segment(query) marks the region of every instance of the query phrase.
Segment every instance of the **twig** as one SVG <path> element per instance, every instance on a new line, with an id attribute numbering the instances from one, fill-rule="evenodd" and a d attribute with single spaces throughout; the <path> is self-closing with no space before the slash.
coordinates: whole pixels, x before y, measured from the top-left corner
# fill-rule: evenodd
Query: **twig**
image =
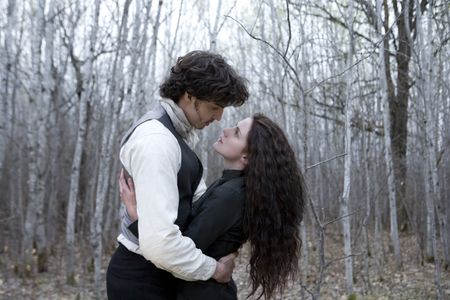
<path id="1" fill-rule="evenodd" d="M 336 222 L 342 219 L 350 216 L 355 214 L 361 210 L 362 209 L 358 209 L 346 215 L 340 216 L 323 224 L 323 228 L 324 228 L 328 225 L 332 223 Z"/>
<path id="2" fill-rule="evenodd" d="M 313 297 L 314 300 L 314 296 L 313 292 L 310 291 L 305 285 L 300 282 L 300 285 L 302 288 L 303 289 L 309 294 Z"/>
<path id="3" fill-rule="evenodd" d="M 354 257 L 362 255 L 361 253 L 357 254 L 353 254 L 346 256 L 341 257 L 330 260 L 326 265 L 326 269 L 327 268 L 333 263 L 338 261 L 343 260 L 350 257 Z"/>
<path id="4" fill-rule="evenodd" d="M 289 4 L 289 0 L 286 0 L 287 19 L 288 27 L 288 39 L 285 51 L 283 56 L 286 57 L 286 56 L 288 52 L 291 40 L 292 35 L 291 28 L 290 15 Z"/>
<path id="5" fill-rule="evenodd" d="M 296 70 L 291 64 L 285 55 L 282 53 L 274 46 L 270 43 L 265 40 L 254 35 L 250 32 L 247 29 L 242 23 L 232 17 L 228 15 L 225 15 L 225 17 L 229 18 L 236 22 L 250 37 L 267 45 L 268 46 L 278 54 L 283 60 L 290 70 L 294 73 L 295 77 L 295 81 L 294 82 L 297 87 L 303 92 L 303 88 L 301 84 L 301 81 Z"/>
<path id="6" fill-rule="evenodd" d="M 340 154 L 328 159 L 306 167 L 306 170 L 308 170 L 312 168 L 316 167 L 322 164 L 326 163 L 330 161 L 347 155 L 347 153 L 343 153 L 341 154 Z"/>
<path id="7" fill-rule="evenodd" d="M 304 91 L 299 77 L 297 71 L 290 63 L 286 56 L 288 48 L 286 48 L 286 53 L 282 54 L 280 50 L 267 41 L 254 35 L 250 32 L 247 29 L 243 24 L 229 15 L 225 15 L 225 17 L 229 18 L 236 22 L 252 39 L 259 41 L 265 44 L 275 51 L 283 60 L 291 71 L 294 73 L 296 80 L 294 83 L 301 89 L 303 95 L 305 96 L 312 92 L 316 88 L 321 85 L 325 82 L 330 80 L 341 76 L 351 69 L 355 66 L 359 64 L 363 61 L 371 57 L 377 51 L 378 47 L 392 31 L 394 27 L 398 20 L 398 15 L 392 25 L 387 29 L 385 33 L 379 41 L 374 44 L 374 49 L 365 56 L 360 59 L 340 72 L 336 74 L 329 77 L 325 78 L 318 82 L 310 88 L 308 90 Z M 290 27 L 289 16 L 289 8 L 288 11 L 288 24 Z"/>

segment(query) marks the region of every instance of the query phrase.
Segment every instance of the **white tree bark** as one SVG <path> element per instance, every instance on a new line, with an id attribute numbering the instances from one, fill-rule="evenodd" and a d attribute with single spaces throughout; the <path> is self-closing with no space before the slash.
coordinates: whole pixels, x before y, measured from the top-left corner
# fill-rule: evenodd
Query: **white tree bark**
<path id="1" fill-rule="evenodd" d="M 371 146 L 370 139 L 370 133 L 362 133 L 362 153 L 363 165 L 365 181 L 365 214 L 362 225 L 362 232 L 363 242 L 361 246 L 364 254 L 364 274 L 366 279 L 368 291 L 371 292 L 371 278 L 369 270 L 369 254 L 370 250 L 369 235 L 369 229 L 368 224 L 370 219 L 371 213 L 371 185 L 370 162 L 370 151 Z"/>
<path id="2" fill-rule="evenodd" d="M 450 266 L 450 228 L 449 224 L 450 216 L 450 204 L 448 200 L 450 197 L 447 184 L 443 184 L 440 191 L 441 199 L 436 210 L 438 214 L 440 226 L 440 232 L 443 248 L 444 259 L 447 266 Z M 444 91 L 441 92 L 440 102 L 442 105 L 442 119 L 438 118 L 437 122 L 435 135 L 438 136 L 440 132 L 444 141 L 446 140 L 450 142 L 450 131 L 448 126 L 445 126 L 445 130 L 439 130 L 443 124 L 450 124 L 450 100 Z M 449 156 L 445 144 L 443 144 L 440 153 L 447 153 L 441 160 L 440 164 L 442 172 L 443 182 L 450 182 L 448 176 L 447 167 L 449 164 Z M 443 62 L 441 53 L 439 56 L 439 65 L 440 73 L 437 78 L 444 78 L 443 74 L 448 74 L 447 72 L 446 66 Z M 442 86 L 447 82 L 440 81 L 441 89 L 446 89 Z"/>
<path id="3" fill-rule="evenodd" d="M 70 284 L 75 284 L 75 264 L 74 260 L 75 256 L 75 223 L 76 209 L 79 192 L 79 180 L 82 154 L 86 137 L 87 117 L 87 110 L 88 100 L 91 94 L 92 79 L 93 73 L 93 65 L 94 61 L 97 37 L 99 17 L 100 7 L 100 0 L 96 0 L 94 10 L 92 16 L 92 25 L 89 37 L 89 49 L 87 52 L 86 64 L 80 78 L 82 82 L 77 84 L 82 85 L 81 95 L 79 99 L 77 136 L 71 169 L 70 180 L 69 196 L 67 208 L 66 231 L 66 282 Z M 74 61 L 73 64 L 79 64 L 75 67 L 80 69 L 79 61 Z"/>
<path id="4" fill-rule="evenodd" d="M 208 28 L 209 32 L 210 40 L 210 51 L 215 52 L 217 51 L 217 37 L 219 33 L 219 19 L 220 21 L 222 15 L 221 12 L 222 4 L 222 0 L 217 1 L 219 2 L 215 1 L 217 6 L 213 28 Z M 210 22 L 207 23 L 210 24 Z"/>
<path id="5" fill-rule="evenodd" d="M 153 34 L 149 53 L 150 57 L 149 62 L 152 65 L 149 65 L 148 70 L 150 70 L 150 74 L 148 80 L 146 80 L 147 86 L 147 94 L 151 96 L 150 101 L 155 102 L 153 96 L 156 90 L 158 90 L 158 86 L 156 84 L 156 69 L 157 49 L 157 45 L 159 30 L 161 23 L 160 19 L 161 17 L 161 13 L 163 2 L 162 0 L 159 0 L 158 5 L 156 18 L 153 24 Z"/>
<path id="6" fill-rule="evenodd" d="M 43 166 L 42 149 L 44 141 L 41 135 L 45 124 L 42 113 L 41 102 L 44 98 L 42 96 L 41 84 L 43 80 L 41 70 L 41 46 L 44 33 L 44 0 L 33 0 L 30 6 L 30 23 L 32 27 L 31 46 L 31 60 L 32 80 L 30 88 L 29 103 L 29 120 L 27 133 L 28 143 L 29 164 L 28 187 L 28 200 L 26 212 L 24 232 L 22 239 L 23 271 L 25 275 L 29 275 L 34 271 L 33 260 L 33 244 L 35 240 L 38 213 L 41 209 L 42 195 Z"/>
<path id="7" fill-rule="evenodd" d="M 142 36 L 141 40 L 139 44 L 139 68 L 137 77 L 136 96 L 136 102 L 135 109 L 133 114 L 133 118 L 136 119 L 140 117 L 146 110 L 146 101 L 148 101 L 148 97 L 153 97 L 153 95 L 146 92 L 147 81 L 148 79 L 147 75 L 149 71 L 147 67 L 148 65 L 149 55 L 153 55 L 154 53 L 147 53 L 148 34 L 148 30 L 150 22 L 150 16 L 152 1 L 138 0 L 145 3 L 143 6 L 146 13 L 144 17 L 144 22 L 142 30 Z"/>
<path id="8" fill-rule="evenodd" d="M 0 108 L 0 181 L 3 175 L 3 169 L 7 144 L 9 139 L 9 122 L 11 121 L 8 115 L 10 110 L 9 106 L 10 98 L 9 96 L 10 92 L 10 84 L 12 75 L 14 52 L 15 50 L 11 41 L 13 40 L 12 35 L 16 22 L 16 0 L 9 0 L 7 8 L 7 21 L 4 38 L 2 50 L 4 47 L 4 55 L 0 55 L 0 65 L 3 69 L 0 73 L 0 100 L 2 104 Z"/>
<path id="9" fill-rule="evenodd" d="M 381 92 L 384 105 L 383 112 L 384 133 L 385 153 L 385 158 L 388 186 L 389 203 L 390 213 L 390 227 L 391 239 L 394 250 L 395 262 L 398 268 L 402 265 L 401 258 L 397 219 L 397 209 L 396 202 L 394 170 L 392 155 L 390 120 L 387 92 L 387 85 L 384 59 L 388 59 L 385 55 L 384 43 L 380 41 L 379 54 L 379 62 L 380 70 L 379 70 L 381 85 Z M 386 38 L 382 33 L 382 0 L 377 0 L 377 6 L 378 26 L 380 39 Z"/>
<path id="10" fill-rule="evenodd" d="M 115 58 L 113 63 L 112 78 L 109 93 L 109 103 L 110 108 L 105 117 L 104 130 L 100 147 L 100 156 L 98 180 L 95 201 L 95 207 L 94 224 L 91 241 L 94 251 L 94 279 L 97 299 L 101 297 L 101 275 L 103 248 L 103 239 L 102 235 L 103 215 L 105 199 L 108 194 L 109 179 L 111 175 L 111 161 L 113 152 L 118 148 L 114 145 L 117 128 L 118 117 L 120 113 L 123 100 L 124 60 L 126 53 L 126 47 L 128 31 L 128 25 L 127 27 L 129 8 L 132 0 L 127 0 L 124 5 L 118 38 L 118 46 Z"/>
<path id="11" fill-rule="evenodd" d="M 44 32 L 45 48 L 44 59 L 42 65 L 42 74 L 43 78 L 42 85 L 42 102 L 40 105 L 40 123 L 38 134 L 40 142 L 39 153 L 38 157 L 41 161 L 40 173 L 40 179 L 38 182 L 38 203 L 36 235 L 36 242 L 38 258 L 38 271 L 41 272 L 47 271 L 47 261 L 49 253 L 48 249 L 47 232 L 47 224 L 45 208 L 45 204 L 49 190 L 47 185 L 48 181 L 48 167 L 50 164 L 48 157 L 50 140 L 47 133 L 50 115 L 57 113 L 50 110 L 51 97 L 55 89 L 55 82 L 53 73 L 54 63 L 53 59 L 54 51 L 55 19 L 59 6 L 54 0 L 48 1 L 48 12 L 47 17 L 44 10 L 43 15 L 45 16 L 45 23 Z M 43 10 L 46 8 L 42 7 Z"/>
<path id="12" fill-rule="evenodd" d="M 433 1 L 431 1 L 428 9 L 427 20 L 427 31 L 425 35 L 422 28 L 422 14 L 419 1 L 416 0 L 417 19 L 417 30 L 421 64 L 421 68 L 419 69 L 421 80 L 420 84 L 423 92 L 423 99 L 425 131 L 425 138 L 424 138 L 426 157 L 426 167 L 425 182 L 426 188 L 427 226 L 427 237 L 426 254 L 429 259 L 431 257 L 435 264 L 435 282 L 437 289 L 438 299 L 444 299 L 441 280 L 440 260 L 436 240 L 436 226 L 435 205 L 439 202 L 438 195 L 439 188 L 435 141 L 433 126 L 434 120 L 431 106 L 433 102 L 433 85 L 432 78 L 434 62 L 433 61 L 433 38 L 432 23 Z"/>
<path id="13" fill-rule="evenodd" d="M 346 72 L 346 93 L 345 116 L 345 153 L 346 153 L 344 165 L 344 187 L 341 202 L 342 227 L 344 239 L 345 272 L 346 282 L 346 290 L 349 295 L 353 293 L 353 271 L 351 241 L 351 220 L 349 212 L 351 181 L 351 173 L 353 153 L 352 150 L 352 133 L 351 122 L 353 113 L 352 106 L 352 80 L 353 82 L 352 69 Z M 348 14 L 349 42 L 347 62 L 347 68 L 351 67 L 353 63 L 354 37 L 353 34 L 353 1 L 350 0 Z"/>

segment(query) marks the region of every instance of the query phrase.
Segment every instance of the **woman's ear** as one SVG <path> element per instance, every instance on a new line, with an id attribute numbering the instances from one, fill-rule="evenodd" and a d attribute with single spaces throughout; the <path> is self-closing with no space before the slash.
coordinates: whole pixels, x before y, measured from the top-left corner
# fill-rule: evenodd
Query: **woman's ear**
<path id="1" fill-rule="evenodd" d="M 240 159 L 241 162 L 245 165 L 247 165 L 248 161 L 247 156 L 247 154 L 243 154 Z"/>

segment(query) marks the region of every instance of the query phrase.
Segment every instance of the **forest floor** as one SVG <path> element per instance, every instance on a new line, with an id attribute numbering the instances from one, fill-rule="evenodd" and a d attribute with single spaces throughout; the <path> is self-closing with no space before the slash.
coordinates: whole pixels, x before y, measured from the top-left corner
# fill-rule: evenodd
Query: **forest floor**
<path id="1" fill-rule="evenodd" d="M 401 236 L 401 246 L 404 266 L 400 269 L 395 267 L 393 256 L 386 245 L 383 255 L 377 256 L 384 259 L 379 273 L 373 254 L 369 259 L 369 276 L 367 277 L 364 272 L 362 255 L 355 255 L 353 264 L 354 276 L 354 293 L 357 299 L 437 299 L 434 281 L 434 264 L 421 262 L 419 248 L 414 236 Z M 14 266 L 6 264 L 7 256 L 3 252 L 0 259 L 0 299 L 60 299 L 75 300 L 94 299 L 94 289 L 92 268 L 87 267 L 80 269 L 76 279 L 76 287 L 65 284 L 63 259 L 61 255 L 55 255 L 51 257 L 52 262 L 49 267 L 49 271 L 41 274 L 32 279 L 22 279 L 14 275 Z M 344 300 L 348 298 L 345 292 L 345 280 L 344 261 L 337 259 L 343 256 L 341 238 L 337 234 L 332 236 L 328 234 L 326 238 L 326 261 L 334 260 L 327 269 L 320 290 L 321 299 L 340 299 Z M 250 290 L 247 266 L 249 253 L 245 245 L 241 250 L 237 262 L 237 266 L 233 276 L 238 286 L 239 292 L 239 299 L 245 299 Z M 311 291 L 315 288 L 318 275 L 317 250 L 309 243 L 308 247 L 310 259 L 308 274 L 305 274 L 304 266 L 300 263 L 300 267 L 304 281 L 304 286 Z M 289 282 L 283 296 L 277 299 L 312 299 L 306 290 L 302 290 L 300 283 L 296 282 Z M 442 285 L 445 299 L 450 299 L 450 269 L 442 270 Z M 104 267 L 108 264 L 109 256 L 104 259 Z M 384 243 L 388 246 L 388 235 Z M 106 297 L 104 289 L 101 294 Z M 83 258 L 83 253 L 78 255 Z M 255 296 L 248 299 L 256 299 Z"/>

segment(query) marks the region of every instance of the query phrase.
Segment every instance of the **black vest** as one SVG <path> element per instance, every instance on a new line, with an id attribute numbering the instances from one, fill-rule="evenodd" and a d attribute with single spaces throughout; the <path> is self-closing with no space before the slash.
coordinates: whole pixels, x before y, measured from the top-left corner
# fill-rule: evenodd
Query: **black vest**
<path id="1" fill-rule="evenodd" d="M 189 216 L 190 216 L 193 196 L 198 186 L 203 174 L 203 167 L 197 156 L 186 143 L 180 135 L 176 131 L 167 113 L 158 119 L 176 138 L 180 147 L 182 156 L 180 168 L 177 175 L 177 183 L 179 194 L 179 201 L 178 216 L 175 224 L 179 226 L 181 231 L 183 231 Z"/>
<path id="2" fill-rule="evenodd" d="M 203 167 L 197 156 L 178 133 L 175 129 L 168 115 L 164 112 L 157 120 L 163 124 L 174 136 L 177 140 L 181 151 L 181 165 L 177 175 L 177 183 L 179 195 L 179 200 L 178 215 L 175 224 L 179 226 L 181 231 L 183 231 L 185 227 L 191 212 L 193 196 L 203 175 Z M 121 144 L 123 145 L 131 135 L 136 127 L 145 122 L 156 118 L 153 117 L 145 118 L 145 116 L 136 123 L 133 126 L 126 134 Z M 136 221 L 135 226 L 137 227 Z"/>

